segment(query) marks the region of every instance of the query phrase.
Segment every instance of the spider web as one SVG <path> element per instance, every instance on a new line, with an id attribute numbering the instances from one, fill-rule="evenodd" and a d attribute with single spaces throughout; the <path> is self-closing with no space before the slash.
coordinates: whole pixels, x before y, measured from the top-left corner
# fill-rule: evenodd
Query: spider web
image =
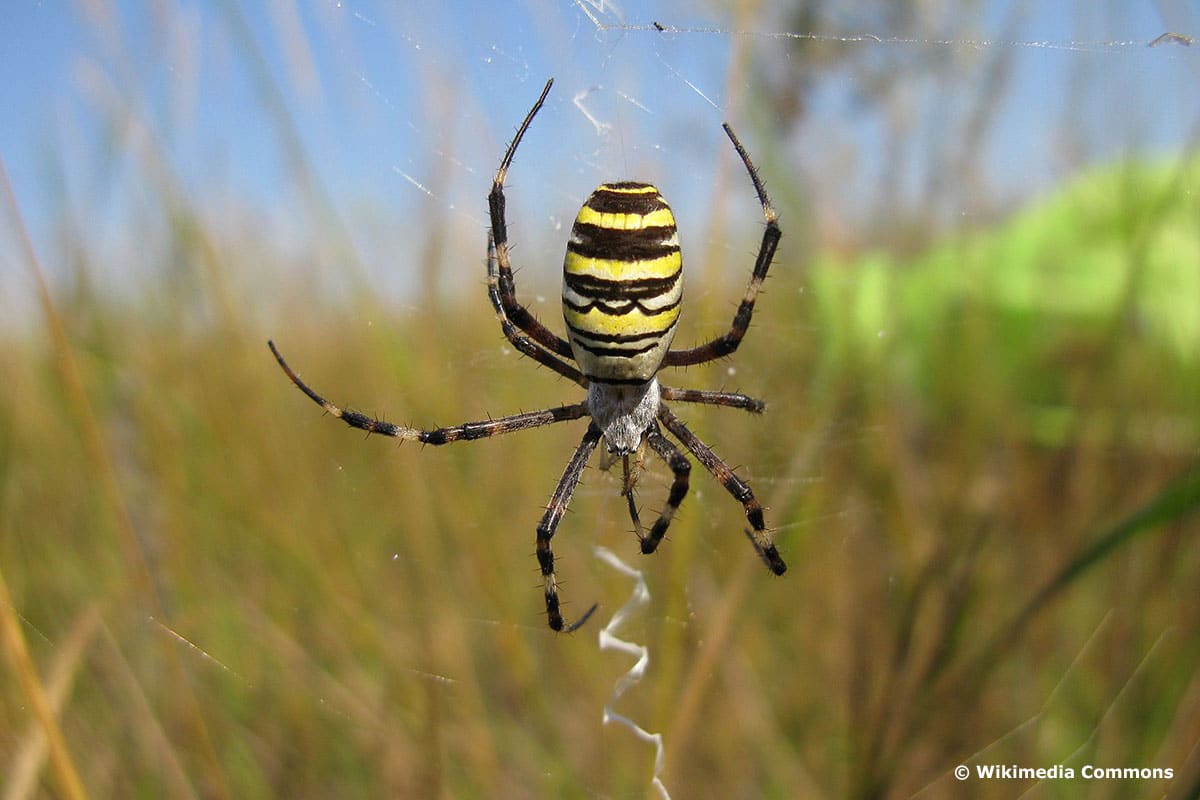
<path id="1" fill-rule="evenodd" d="M 1200 121 L 1194 103 L 1200 9 L 1184 0 L 1123 4 L 1006 2 L 862 3 L 847 11 L 819 1 L 746 12 L 672 3 L 620 4 L 606 0 L 479 6 L 418 0 L 406 4 L 324 3 L 300 11 L 280 2 L 272 13 L 245 8 L 216 19 L 198 10 L 166 20 L 171 40 L 225 43 L 202 69 L 186 49 L 165 73 L 185 76 L 179 103 L 156 101 L 156 73 L 145 79 L 145 95 L 122 98 L 110 76 L 79 70 L 93 104 L 142 103 L 169 141 L 156 143 L 153 130 L 109 132 L 180 163 L 178 190 L 210 198 L 201 211 L 214 227 L 237 234 L 252 218 L 286 254 L 270 285 L 295 283 L 298 274 L 351 312 L 362 334 L 373 324 L 372 312 L 359 310 L 365 286 L 375 309 L 437 310 L 481 319 L 489 315 L 481 277 L 486 192 L 503 146 L 548 76 L 557 82 L 509 173 L 508 198 L 520 300 L 549 324 L 558 319 L 559 258 L 573 215 L 595 184 L 616 179 L 651 180 L 663 190 L 678 219 L 690 286 L 678 343 L 691 344 L 723 328 L 742 292 L 761 228 L 761 212 L 719 127 L 728 120 L 740 133 L 783 214 L 785 241 L 775 268 L 808 265 L 805 253 L 913 252 L 959 232 L 985 228 L 1090 166 L 1124 155 L 1171 153 L 1190 147 Z M 742 524 L 735 504 L 697 467 L 680 519 L 701 535 L 695 584 L 674 585 L 663 570 L 643 575 L 588 538 L 590 529 L 624 532 L 618 478 L 591 469 L 556 545 L 581 555 L 596 544 L 597 563 L 567 557 L 570 598 L 583 607 L 600 599 L 600 658 L 625 668 L 605 647 L 618 623 L 690 627 L 703 594 L 724 583 L 717 548 Z M 721 437 L 717 412 L 697 411 L 699 422 L 772 510 L 787 508 L 801 492 L 823 489 L 814 451 L 822 442 L 885 438 L 887 430 L 811 428 L 784 469 L 766 472 L 755 463 L 755 450 Z M 96 280 L 118 295 L 165 266 L 140 239 L 141 200 L 117 179 L 114 202 L 93 220 Z M 806 290 L 804 280 L 775 274 L 744 347 L 780 353 L 812 335 L 814 321 L 771 309 L 796 308 Z M 490 339 L 461 354 L 460 362 L 494 384 L 529 366 Z M 646 782 L 666 797 L 662 761 L 672 735 L 604 705 L 596 720 L 616 720 L 656 749 Z M 630 702 L 656 678 L 650 646 L 622 642 L 617 646 L 640 660 L 617 679 L 610 701 Z M 249 681 L 210 644 L 156 619 L 153 628 L 187 644 L 192 658 L 248 685 Z M 0 316 L 8 326 L 29 318 L 23 279 L 8 265 L 0 270 Z M 788 519 L 775 533 L 793 544 L 828 523 L 861 515 L 863 500 L 849 497 L 831 519 Z M 762 382 L 733 359 L 711 373 L 726 389 L 756 393 Z M 570 388 L 543 375 L 520 401 L 532 406 L 571 401 Z M 994 738 L 1032 736 L 1073 676 L 1069 669 L 1025 726 Z M 639 484 L 652 507 L 671 476 L 651 458 Z M 31 228 L 50 253 L 59 221 L 34 205 Z M 256 129 L 277 122 L 288 115 L 298 141 L 282 143 Z M 458 679 L 422 662 L 410 674 L 441 685 Z M 17 194 L 36 197 L 34 172 L 16 169 Z M 634 594 L 600 574 L 609 566 L 637 580 Z M 212 178 L 211 153 L 233 140 L 222 175 Z M 470 418 L 510 412 L 478 396 Z M 67 173 L 63 184 L 88 187 L 106 175 Z M 670 594 L 684 595 L 685 619 L 664 613 Z M 482 609 L 476 619 L 483 627 L 514 624 Z M 277 108 L 262 100 L 270 83 L 285 87 Z M 737 634 L 725 628 L 708 647 L 736 646 Z M 257 67 L 238 66 L 249 48 L 260 52 Z M 746 593 L 744 573 L 733 570 L 732 591 Z M 237 125 L 250 97 L 260 114 Z M 797 417 L 804 409 L 772 406 L 770 414 Z M 587 629 L 552 646 L 578 647 Z M 546 463 L 547 496 L 559 465 Z M 1157 658 L 1153 647 L 1140 654 L 1139 664 Z M 670 540 L 655 558 L 671 559 Z M 966 763 L 988 757 L 983 745 Z"/>

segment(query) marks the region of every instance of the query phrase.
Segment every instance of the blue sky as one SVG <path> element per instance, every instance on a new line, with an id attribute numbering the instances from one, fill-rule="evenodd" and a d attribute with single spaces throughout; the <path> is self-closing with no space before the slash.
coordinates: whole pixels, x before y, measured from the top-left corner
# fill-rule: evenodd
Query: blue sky
<path id="1" fill-rule="evenodd" d="M 473 3 L 469 2 L 153 3 L 128 0 L 92 13 L 89 5 L 13 3 L 0 30 L 4 99 L 0 106 L 0 150 L 48 270 L 64 258 L 55 221 L 65 214 L 94 241 L 100 260 L 132 263 L 163 188 L 153 182 L 165 174 L 220 227 L 251 217 L 284 247 L 307 253 L 305 240 L 322 221 L 287 154 L 292 135 L 369 266 L 385 255 L 400 265 L 419 254 L 410 231 L 439 214 L 454 234 L 483 231 L 484 195 L 501 150 L 548 75 L 557 87 L 516 161 L 511 202 L 529 240 L 559 239 L 579 203 L 600 180 L 643 178 L 660 184 L 684 221 L 704 219 L 716 161 L 730 156 L 718 125 L 732 120 L 753 151 L 764 109 L 755 108 L 748 79 L 729 81 L 734 60 L 786 58 L 784 18 L 768 5 L 755 20 L 735 20 L 704 4 L 653 2 L 617 6 L 588 2 Z M 983 158 L 990 187 L 1014 199 L 1037 193 L 1058 180 L 1065 132 L 1075 131 L 1102 158 L 1136 150 L 1178 151 L 1195 124 L 1199 46 L 1145 46 L 1166 29 L 1196 35 L 1196 2 L 1029 2 L 1018 30 L 1004 30 L 1015 0 L 983 2 L 971 42 L 887 41 L 894 33 L 879 27 L 844 31 L 877 35 L 883 42 L 841 43 L 844 47 L 901 48 L 934 58 L 948 51 L 1011 55 L 1009 83 Z M 887 130 L 852 104 L 851 76 L 829 75 L 805 126 L 780 146 L 798 166 L 796 176 L 828 192 L 817 198 L 836 220 L 862 207 L 886 170 Z M 914 78 L 911 103 L 916 126 L 941 126 L 939 99 Z M 10 246 L 0 244 L 0 288 L 25 293 Z M 407 272 L 395 263 L 374 268 L 403 295 Z M 597 31 L 593 18 L 633 25 L 635 29 Z M 923 157 L 911 153 L 904 166 L 918 179 Z M 281 90 L 281 115 L 264 86 Z M 969 107 L 970 87 L 959 87 L 958 103 Z M 1064 98 L 1086 96 L 1079 108 L 1064 107 Z M 1089 92 L 1071 94 L 1072 81 L 1088 83 Z M 752 203 L 737 210 L 753 223 Z M 935 131 L 925 137 L 925 146 L 939 146 Z M 644 29 L 655 20 L 674 30 Z M 149 262 L 128 274 L 155 270 Z"/>

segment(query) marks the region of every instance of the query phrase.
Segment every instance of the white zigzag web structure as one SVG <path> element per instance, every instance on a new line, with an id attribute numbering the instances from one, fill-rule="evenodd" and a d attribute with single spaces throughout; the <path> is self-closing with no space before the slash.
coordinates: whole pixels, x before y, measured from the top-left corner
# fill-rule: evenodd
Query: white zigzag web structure
<path id="1" fill-rule="evenodd" d="M 629 566 L 610 550 L 598 545 L 594 549 L 595 556 L 626 576 L 634 579 L 635 585 L 629 600 L 617 610 L 609 621 L 598 633 L 600 650 L 617 650 L 637 658 L 635 664 L 616 681 L 610 700 L 603 709 L 602 724 L 615 722 L 628 728 L 641 740 L 653 744 L 656 750 L 654 772 L 651 783 L 663 800 L 670 800 L 670 796 L 660 777 L 663 769 L 664 759 L 663 739 L 661 733 L 650 733 L 628 718 L 612 710 L 615 703 L 627 690 L 640 682 L 644 676 L 649 662 L 649 650 L 644 646 L 623 640 L 616 635 L 618 629 L 631 613 L 645 608 L 649 603 L 650 595 L 642 572 Z"/>

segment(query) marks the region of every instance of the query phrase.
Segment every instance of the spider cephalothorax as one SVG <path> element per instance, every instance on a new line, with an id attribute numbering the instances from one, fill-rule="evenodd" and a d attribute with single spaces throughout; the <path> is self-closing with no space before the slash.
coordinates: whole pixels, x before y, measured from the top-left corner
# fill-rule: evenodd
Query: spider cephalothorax
<path id="1" fill-rule="evenodd" d="M 644 554 L 656 550 L 688 488 L 691 462 L 663 433 L 663 427 L 686 447 L 744 507 L 752 545 L 773 573 L 781 574 L 787 569 L 763 520 L 762 509 L 748 486 L 674 415 L 664 400 L 734 407 L 758 413 L 764 410 L 762 401 L 735 393 L 660 386 L 657 375 L 661 368 L 705 363 L 734 352 L 747 331 L 755 302 L 781 235 L 775 211 L 747 154 L 728 124 L 723 127 L 751 178 L 767 221 L 750 282 L 728 332 L 698 347 L 670 350 L 682 299 L 682 263 L 674 215 L 656 188 L 648 183 L 628 181 L 600 185 L 576 215 L 564 262 L 562 300 L 568 339 L 561 338 L 530 314 L 517 300 L 508 243 L 503 186 L 517 148 L 554 83 L 549 80 L 503 156 L 489 195 L 488 292 L 505 337 L 521 352 L 587 389 L 587 399 L 575 404 L 433 430 L 423 430 L 386 423 L 330 403 L 302 382 L 271 342 L 269 346 L 286 374 L 306 395 L 352 427 L 429 444 L 475 439 L 564 421 L 591 417 L 582 440 L 568 463 L 537 528 L 537 555 L 543 578 L 548 623 L 554 630 L 575 630 L 588 619 L 595 605 L 569 626 L 563 622 L 550 542 L 592 453 L 603 438 L 610 453 L 623 457 L 629 510 Z M 644 443 L 668 464 L 674 477 L 665 507 L 648 532 L 643 530 L 632 495 L 628 458 Z"/>

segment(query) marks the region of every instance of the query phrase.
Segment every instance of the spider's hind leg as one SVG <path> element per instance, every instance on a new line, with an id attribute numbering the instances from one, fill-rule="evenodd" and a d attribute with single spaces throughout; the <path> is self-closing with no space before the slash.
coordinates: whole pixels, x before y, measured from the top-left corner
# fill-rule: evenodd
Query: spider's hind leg
<path id="1" fill-rule="evenodd" d="M 636 502 L 635 491 L 637 480 L 643 465 L 644 452 L 640 447 L 636 453 L 636 462 L 631 466 L 629 454 L 621 456 L 623 476 L 623 486 L 621 494 L 626 498 L 630 517 L 634 527 L 634 532 L 639 540 L 643 540 L 645 535 Z M 615 454 L 601 454 L 615 460 Z M 601 468 L 606 468 L 602 462 Z"/>
<path id="2" fill-rule="evenodd" d="M 778 551 L 771 533 L 766 527 L 762 508 L 749 485 L 734 473 L 732 469 L 678 419 L 666 406 L 659 407 L 659 418 L 669 431 L 683 443 L 734 498 L 741 503 L 751 527 L 746 533 L 759 556 L 774 574 L 781 575 L 788 569 Z"/>
<path id="3" fill-rule="evenodd" d="M 565 469 L 537 528 L 537 557 L 543 578 L 546 609 L 549 626 L 556 631 L 572 632 L 585 623 L 595 609 L 595 604 L 573 623 L 566 625 L 561 614 L 557 583 L 554 568 L 554 556 L 551 546 L 551 540 L 578 484 L 586 463 L 603 434 L 593 421 L 588 427 L 581 442 Z"/>
<path id="4" fill-rule="evenodd" d="M 647 536 L 642 536 L 640 526 L 638 532 L 641 545 L 641 551 L 645 554 L 653 553 L 664 538 L 668 527 L 689 489 L 690 462 L 672 443 L 663 436 L 656 423 L 646 434 L 646 441 L 650 446 L 671 468 L 674 476 L 665 506 Z"/>

